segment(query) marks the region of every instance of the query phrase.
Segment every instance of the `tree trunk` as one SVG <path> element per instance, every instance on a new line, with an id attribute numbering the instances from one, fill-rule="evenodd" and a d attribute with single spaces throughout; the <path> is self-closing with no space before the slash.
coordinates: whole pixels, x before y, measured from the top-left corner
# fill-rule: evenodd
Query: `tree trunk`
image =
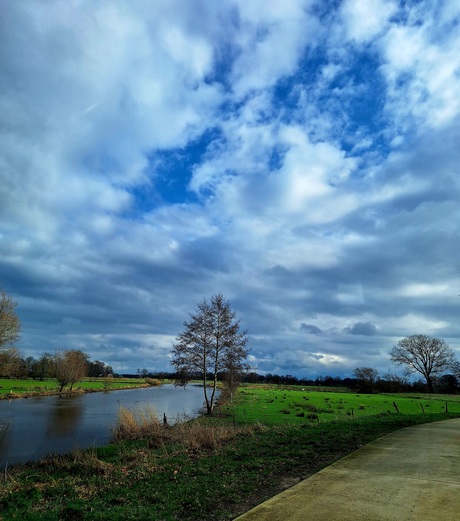
<path id="1" fill-rule="evenodd" d="M 211 403 L 208 397 L 207 391 L 206 380 L 206 375 L 203 380 L 203 389 L 206 405 L 207 415 L 210 415 L 212 410 Z"/>
<path id="2" fill-rule="evenodd" d="M 428 390 L 429 393 L 434 393 L 433 383 L 431 377 L 427 377 L 426 380 L 427 380 Z"/>

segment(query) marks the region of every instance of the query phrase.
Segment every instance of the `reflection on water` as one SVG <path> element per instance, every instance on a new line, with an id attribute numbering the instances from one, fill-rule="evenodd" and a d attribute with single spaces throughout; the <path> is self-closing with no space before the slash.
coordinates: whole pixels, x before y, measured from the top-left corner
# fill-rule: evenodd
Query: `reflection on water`
<path id="1" fill-rule="evenodd" d="M 4 423 L 6 424 L 0 424 L 0 454 L 3 454 L 7 449 L 10 443 L 11 432 L 10 431 L 10 427 L 8 423 Z"/>
<path id="2" fill-rule="evenodd" d="M 47 437 L 61 437 L 71 435 L 77 428 L 82 416 L 84 407 L 82 401 L 78 399 L 81 398 L 81 395 L 74 395 L 76 396 L 69 397 L 59 396 L 54 408 L 52 408 L 51 413 L 48 417 L 48 422 L 46 432 Z"/>
<path id="3" fill-rule="evenodd" d="M 170 424 L 196 415 L 203 405 L 203 392 L 201 386 L 188 386 L 185 390 L 171 385 L 165 385 L 160 387 L 120 391 L 103 392 L 69 396 L 34 397 L 26 399 L 6 400 L 0 401 L 0 469 L 6 465 L 40 459 L 50 454 L 71 452 L 75 448 L 85 448 L 107 444 L 110 439 L 111 431 L 115 424 L 120 406 L 133 410 L 145 407 L 153 408 L 161 420 L 165 414 Z"/>

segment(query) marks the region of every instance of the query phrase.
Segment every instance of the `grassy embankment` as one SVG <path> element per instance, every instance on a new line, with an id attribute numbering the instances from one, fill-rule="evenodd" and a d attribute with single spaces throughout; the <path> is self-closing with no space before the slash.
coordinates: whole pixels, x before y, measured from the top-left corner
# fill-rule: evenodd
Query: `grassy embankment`
<path id="1" fill-rule="evenodd" d="M 221 520 L 230 519 L 365 444 L 396 429 L 429 421 L 460 417 L 460 402 L 457 397 L 443 397 L 439 400 L 427 396 L 409 397 L 316 392 L 270 387 L 251 386 L 242 388 L 231 405 L 220 408 L 225 415 L 206 418 L 164 429 L 149 410 L 136 415 L 122 410 L 114 435 L 119 441 L 107 447 L 74 453 L 66 457 L 53 457 L 38 463 L 4 470 L 0 479 L 0 519 L 43 520 L 83 519 L 88 520 Z M 448 402 L 449 413 L 442 412 L 447 398 Z M 401 412 L 397 414 L 393 400 Z M 425 415 L 419 404 L 424 404 Z"/>
<path id="2" fill-rule="evenodd" d="M 0 379 L 0 399 L 6 399 L 57 394 L 59 392 L 60 386 L 56 380 L 52 379 L 41 381 L 30 379 Z M 131 378 L 86 378 L 73 385 L 72 392 L 76 393 L 83 392 L 92 392 L 106 390 L 117 390 L 134 388 L 160 384 L 158 380 Z M 63 389 L 64 393 L 71 391 L 68 386 Z"/>

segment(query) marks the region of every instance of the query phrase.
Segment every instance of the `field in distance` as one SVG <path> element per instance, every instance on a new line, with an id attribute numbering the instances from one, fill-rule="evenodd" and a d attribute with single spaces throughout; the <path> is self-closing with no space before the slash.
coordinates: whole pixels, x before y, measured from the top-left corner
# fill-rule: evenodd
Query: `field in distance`
<path id="1" fill-rule="evenodd" d="M 2 378 L 0 381 L 0 399 L 12 396 L 16 397 L 49 394 L 57 393 L 60 387 L 56 379 L 47 379 L 43 381 L 28 379 L 10 379 Z M 86 378 L 74 384 L 73 391 L 94 391 L 106 389 L 109 390 L 123 389 L 147 385 L 145 379 L 133 378 Z M 68 392 L 68 387 L 64 387 L 64 392 Z"/>
<path id="2" fill-rule="evenodd" d="M 364 394 L 353 392 L 338 392 L 298 387 L 280 387 L 261 385 L 242 386 L 237 394 L 234 406 L 224 406 L 222 411 L 231 415 L 236 423 L 243 424 L 259 422 L 268 425 L 285 424 L 298 425 L 313 422 L 324 422 L 334 420 L 346 420 L 360 417 L 391 414 L 399 412 L 403 414 L 428 414 L 449 412 L 460 413 L 460 395 L 398 394 Z"/>

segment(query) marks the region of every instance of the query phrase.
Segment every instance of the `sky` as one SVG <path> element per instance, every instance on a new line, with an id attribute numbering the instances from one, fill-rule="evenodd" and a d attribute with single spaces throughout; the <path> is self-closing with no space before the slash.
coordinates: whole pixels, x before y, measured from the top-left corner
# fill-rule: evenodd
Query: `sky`
<path id="1" fill-rule="evenodd" d="M 249 333 L 250 365 L 256 373 L 289 374 L 301 377 L 351 376 L 355 367 L 374 367 L 382 375 L 399 371 L 388 359 L 392 346 L 407 335 L 422 334 L 444 339 L 460 357 L 459 311 L 460 161 L 460 3 L 456 0 L 285 0 L 281 1 L 251 0 L 67 0 L 0 0 L 0 287 L 15 298 L 22 327 L 18 347 L 24 358 L 62 349 L 80 349 L 121 373 L 172 370 L 170 352 L 185 320 L 203 298 L 222 292 Z"/>

